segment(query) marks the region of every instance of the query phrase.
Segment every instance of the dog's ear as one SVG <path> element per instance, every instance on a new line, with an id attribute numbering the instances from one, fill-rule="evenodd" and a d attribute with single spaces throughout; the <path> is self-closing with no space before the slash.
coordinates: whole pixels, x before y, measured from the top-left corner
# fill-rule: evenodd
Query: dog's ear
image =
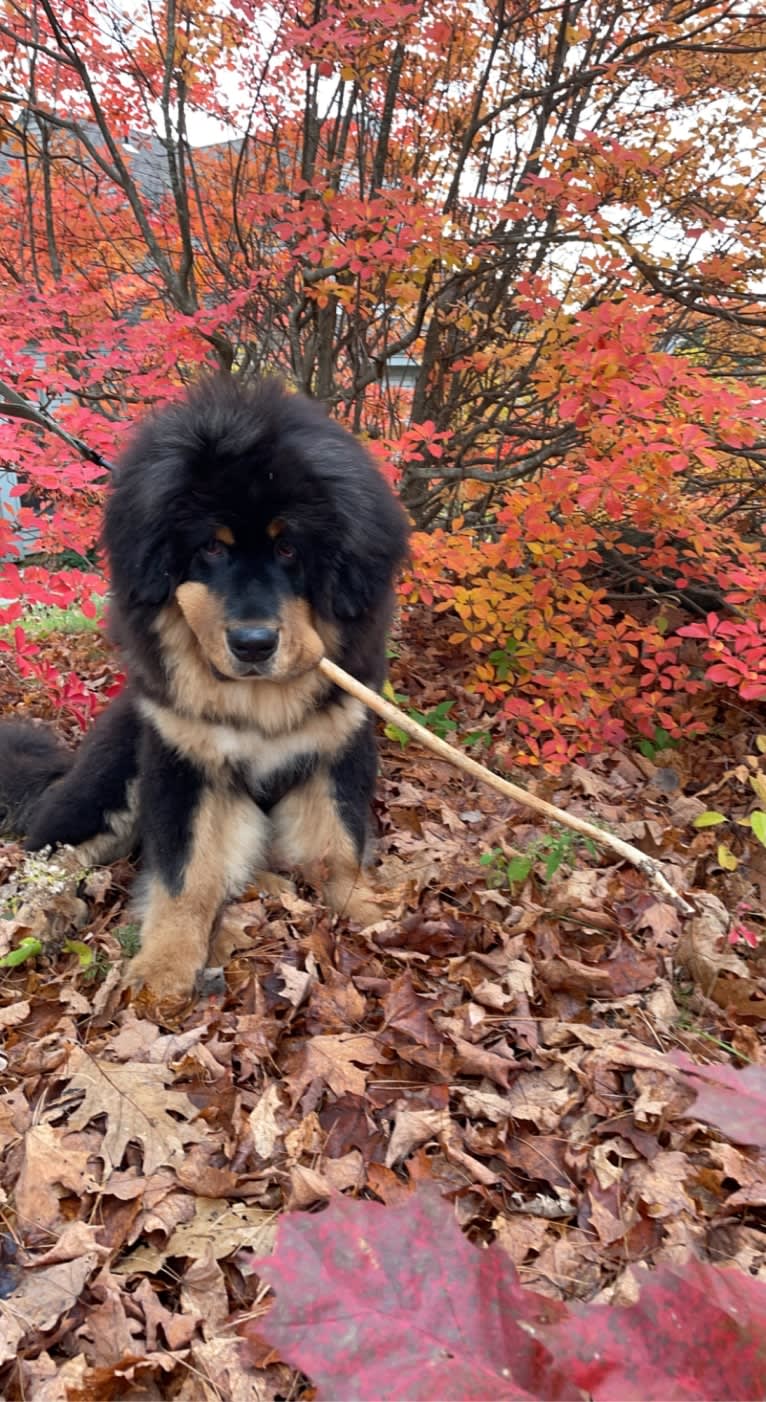
<path id="1" fill-rule="evenodd" d="M 397 570 L 406 558 L 408 529 L 404 512 L 381 476 L 375 470 L 364 482 L 363 489 L 356 494 L 355 510 L 348 517 L 339 538 L 339 547 L 334 561 L 332 595 L 332 613 L 340 619 L 352 620 L 373 609 L 390 591 Z"/>
<path id="2" fill-rule="evenodd" d="M 151 503 L 145 495 L 130 488 L 127 482 L 118 480 L 108 500 L 105 515 L 103 536 L 115 594 L 137 606 L 159 607 L 168 601 L 181 579 L 173 541 L 168 531 L 167 515 L 157 502 Z"/>

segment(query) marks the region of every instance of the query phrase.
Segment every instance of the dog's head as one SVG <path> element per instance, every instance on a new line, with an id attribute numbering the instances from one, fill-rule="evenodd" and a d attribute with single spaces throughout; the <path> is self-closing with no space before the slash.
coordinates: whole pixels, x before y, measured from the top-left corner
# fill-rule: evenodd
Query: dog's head
<path id="1" fill-rule="evenodd" d="M 388 487 L 358 442 L 308 399 L 286 393 L 274 381 L 243 389 L 230 379 L 205 381 L 184 400 L 149 418 L 139 430 L 118 467 L 106 510 L 105 539 L 118 611 L 144 630 L 168 608 L 179 610 L 213 672 L 222 680 L 258 679 L 289 680 L 314 668 L 339 631 L 360 622 L 389 598 L 394 572 L 407 551 L 404 516 Z"/>

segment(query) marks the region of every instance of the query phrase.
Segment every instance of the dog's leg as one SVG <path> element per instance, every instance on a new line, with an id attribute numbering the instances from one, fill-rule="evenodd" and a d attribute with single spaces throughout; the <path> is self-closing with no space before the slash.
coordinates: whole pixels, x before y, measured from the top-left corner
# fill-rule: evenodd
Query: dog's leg
<path id="1" fill-rule="evenodd" d="M 147 730 L 141 752 L 141 829 L 146 864 L 140 951 L 127 968 L 126 982 L 134 988 L 145 988 L 152 998 L 186 998 L 193 992 L 195 980 L 205 964 L 213 928 L 223 903 L 246 885 L 251 871 L 263 858 L 268 841 L 269 821 L 251 800 L 230 786 L 223 773 L 209 776 L 187 759 L 168 749 L 153 730 Z"/>
<path id="2" fill-rule="evenodd" d="M 305 869 L 308 875 L 316 874 L 326 903 L 336 912 L 364 926 L 382 918 L 381 900 L 365 880 L 362 868 L 370 807 L 376 775 L 376 753 L 372 726 L 366 724 L 353 739 L 346 751 L 327 768 L 322 768 L 307 782 L 286 795 L 272 812 L 275 834 L 275 849 L 280 862 Z"/>

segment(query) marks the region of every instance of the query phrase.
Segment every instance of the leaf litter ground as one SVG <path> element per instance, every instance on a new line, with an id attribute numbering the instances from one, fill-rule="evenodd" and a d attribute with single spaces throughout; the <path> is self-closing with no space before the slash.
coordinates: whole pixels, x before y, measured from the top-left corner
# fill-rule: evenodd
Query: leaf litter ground
<path id="1" fill-rule="evenodd" d="M 38 957 L 4 970 L 0 986 L 4 1078 L 0 1095 L 4 1235 L 0 1248 L 0 1391 L 7 1398 L 249 1398 L 312 1396 L 291 1361 L 320 1383 L 320 1396 L 473 1396 L 471 1374 L 432 1372 L 432 1384 L 375 1370 L 343 1391 L 341 1361 L 328 1381 L 310 1348 L 294 1346 L 295 1317 L 286 1321 L 277 1281 L 290 1280 L 295 1302 L 306 1292 L 308 1318 L 328 1288 L 340 1316 L 343 1292 L 331 1280 L 332 1233 L 339 1249 L 349 1222 L 342 1209 L 390 1213 L 401 1270 L 413 1259 L 425 1203 L 435 1197 L 462 1229 L 469 1253 L 494 1243 L 488 1260 L 508 1264 L 508 1306 L 520 1315 L 519 1282 L 544 1312 L 554 1363 L 528 1362 L 493 1396 L 663 1396 L 647 1374 L 610 1392 L 590 1368 L 562 1379 L 553 1365 L 571 1330 L 588 1335 L 577 1309 L 636 1304 L 641 1280 L 675 1299 L 683 1319 L 713 1287 L 672 1272 L 733 1265 L 743 1281 L 766 1282 L 766 1018 L 765 940 L 730 944 L 728 914 L 744 903 L 762 909 L 766 867 L 748 831 L 738 836 L 740 861 L 735 872 L 717 865 L 717 834 L 693 828 L 694 818 L 709 807 L 746 814 L 756 725 L 721 747 L 683 747 L 650 761 L 626 749 L 571 767 L 559 779 L 526 777 L 544 797 L 609 828 L 666 861 L 671 879 L 696 900 L 698 915 L 683 925 L 633 871 L 579 848 L 547 881 L 552 839 L 528 815 L 487 791 L 467 787 L 449 766 L 385 740 L 379 797 L 379 878 L 390 916 L 364 933 L 331 918 L 306 888 L 250 893 L 227 912 L 215 955 L 226 968 L 226 996 L 196 1003 L 181 1017 L 158 1023 L 127 1004 L 119 991 L 119 966 L 136 935 L 129 918 L 130 863 L 85 874 L 65 855 L 47 865 L 10 844 L 0 847 L 1 956 L 34 938 L 43 947 Z M 413 1298 L 408 1319 L 438 1301 L 449 1221 L 423 1244 L 420 1304 Z M 104 652 L 92 637 L 46 643 L 78 671 L 105 678 Z M 481 1290 L 499 1290 L 502 1270 L 463 1289 L 462 1335 L 481 1353 Z M 307 1223 L 312 1248 L 291 1266 L 289 1234 L 267 1264 L 285 1210 L 300 1213 L 286 1222 Z M 3 677 L 4 712 L 46 716 L 44 696 Z M 507 862 L 532 851 L 535 862 L 525 882 L 508 887 Z M 417 1356 L 403 1321 L 389 1321 L 389 1354 L 404 1329 L 404 1362 Z M 709 1396 L 721 1379 L 695 1378 L 674 1396 Z M 344 1263 L 352 1303 L 364 1285 Z M 744 1373 L 730 1395 L 756 1395 Z M 763 1294 L 740 1303 L 743 1315 L 761 1309 Z"/>

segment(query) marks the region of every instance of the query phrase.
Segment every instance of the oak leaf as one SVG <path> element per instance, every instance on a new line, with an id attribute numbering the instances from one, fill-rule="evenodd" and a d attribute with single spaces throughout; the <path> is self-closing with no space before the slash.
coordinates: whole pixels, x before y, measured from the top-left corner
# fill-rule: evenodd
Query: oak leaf
<path id="1" fill-rule="evenodd" d="M 169 1257 L 188 1257 L 196 1261 L 211 1253 L 217 1261 L 244 1247 L 257 1252 L 271 1250 L 276 1230 L 276 1214 L 261 1208 L 235 1201 L 200 1197 L 195 1200 L 193 1218 L 174 1227 L 162 1249 L 149 1245 L 139 1245 L 128 1255 L 122 1258 L 114 1269 L 116 1274 L 155 1273 L 161 1270 Z"/>
<path id="2" fill-rule="evenodd" d="M 297 1068 L 291 1081 L 293 1100 L 297 1101 L 307 1086 L 316 1081 L 323 1082 L 338 1096 L 348 1093 L 362 1095 L 366 1088 L 367 1077 L 363 1067 L 369 1067 L 381 1060 L 381 1054 L 373 1037 L 363 1034 L 350 1034 L 322 1035 L 311 1037 L 302 1049 Z"/>
<path id="3" fill-rule="evenodd" d="M 87 1280 L 100 1261 L 100 1253 L 95 1251 L 73 1260 L 51 1265 L 41 1269 L 30 1269 L 23 1277 L 12 1298 L 2 1303 L 2 1316 L 0 1320 L 0 1364 L 16 1357 L 20 1342 L 33 1331 L 46 1332 L 53 1329 L 64 1314 L 75 1305 Z"/>
<path id="4" fill-rule="evenodd" d="M 172 1166 L 183 1159 L 185 1144 L 204 1140 L 205 1127 L 194 1122 L 198 1112 L 186 1093 L 166 1087 L 172 1073 L 166 1065 L 130 1062 L 118 1063 L 97 1060 L 78 1047 L 68 1061 L 69 1092 L 84 1092 L 84 1100 L 70 1115 L 68 1123 L 71 1129 L 82 1129 L 92 1120 L 102 1115 L 106 1117 L 106 1127 L 100 1151 L 108 1168 L 118 1168 L 129 1143 L 138 1144 L 142 1148 L 144 1172 L 148 1175 L 164 1164 Z"/>

